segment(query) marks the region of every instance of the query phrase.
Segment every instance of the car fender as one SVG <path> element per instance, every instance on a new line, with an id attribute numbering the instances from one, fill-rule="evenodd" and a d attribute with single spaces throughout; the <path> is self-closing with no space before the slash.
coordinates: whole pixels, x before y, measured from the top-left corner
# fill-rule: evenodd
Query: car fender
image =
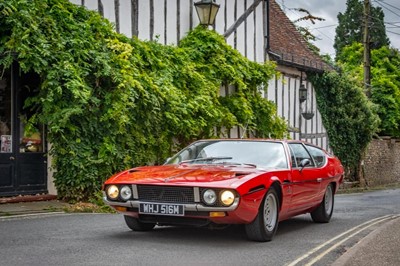
<path id="1" fill-rule="evenodd" d="M 281 183 L 279 178 L 275 176 L 268 176 L 268 178 L 264 175 L 256 178 L 250 183 L 254 185 L 253 186 L 246 184 L 247 189 L 246 193 L 242 194 L 240 203 L 238 208 L 236 211 L 237 214 L 240 214 L 241 217 L 245 217 L 245 220 L 249 222 L 253 221 L 256 217 L 258 213 L 261 204 L 266 194 L 271 186 L 275 187 L 278 193 L 281 207 L 282 200 Z M 262 182 L 257 182 L 258 178 L 261 178 Z M 239 192 L 242 188 L 239 188 Z"/>

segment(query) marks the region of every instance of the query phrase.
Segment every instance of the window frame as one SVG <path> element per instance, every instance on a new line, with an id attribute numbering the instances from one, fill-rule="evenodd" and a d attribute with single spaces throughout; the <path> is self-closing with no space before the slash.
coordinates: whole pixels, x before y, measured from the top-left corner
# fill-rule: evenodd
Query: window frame
<path id="1" fill-rule="evenodd" d="M 316 169 L 317 168 L 321 168 L 324 167 L 327 163 L 327 155 L 325 151 L 323 149 L 313 145 L 307 144 L 305 144 L 306 147 L 309 153 L 313 159 L 315 164 Z M 314 156 L 311 150 L 320 151 L 323 158 L 323 163 L 321 164 L 317 163 L 318 161 Z"/>
<path id="2" fill-rule="evenodd" d="M 310 164 L 304 167 L 307 168 L 317 168 L 316 165 L 315 161 L 313 157 L 309 151 L 304 143 L 300 142 L 290 142 L 288 144 L 290 155 L 290 157 L 292 161 L 292 169 L 297 168 L 295 169 L 301 168 L 297 162 L 298 160 L 293 148 L 291 147 L 297 145 L 302 147 L 306 152 L 306 154 L 310 157 L 308 158 L 304 158 L 299 161 L 299 163 L 304 159 L 308 159 L 310 160 Z M 295 162 L 296 165 L 294 167 L 293 162 Z M 293 158 L 292 156 L 293 154 Z M 294 156 L 294 160 L 293 159 Z"/>

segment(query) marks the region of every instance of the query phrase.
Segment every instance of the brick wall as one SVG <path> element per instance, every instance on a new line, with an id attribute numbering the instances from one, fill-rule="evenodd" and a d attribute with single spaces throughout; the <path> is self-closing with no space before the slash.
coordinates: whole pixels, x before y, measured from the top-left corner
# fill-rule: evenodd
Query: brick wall
<path id="1" fill-rule="evenodd" d="M 364 162 L 364 180 L 361 180 L 362 185 L 366 185 L 370 187 L 374 187 L 384 185 L 396 183 L 400 183 L 400 139 L 381 138 L 383 139 L 373 139 L 368 148 Z"/>

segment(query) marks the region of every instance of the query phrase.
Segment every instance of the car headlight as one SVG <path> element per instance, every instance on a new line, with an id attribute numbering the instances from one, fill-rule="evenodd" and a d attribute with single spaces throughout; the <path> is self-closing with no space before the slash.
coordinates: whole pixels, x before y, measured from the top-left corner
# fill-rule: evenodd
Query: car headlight
<path id="1" fill-rule="evenodd" d="M 132 191 L 129 186 L 125 185 L 126 186 L 122 186 L 120 192 L 120 196 L 123 200 L 127 200 L 131 198 L 132 194 Z"/>
<path id="2" fill-rule="evenodd" d="M 208 189 L 203 192 L 203 198 L 204 202 L 208 205 L 212 205 L 216 202 L 217 198 L 216 193 L 215 191 L 211 189 Z"/>
<path id="3" fill-rule="evenodd" d="M 107 195 L 110 199 L 114 200 L 118 198 L 119 194 L 119 190 L 117 186 L 113 185 L 112 185 L 107 188 Z"/>
<path id="4" fill-rule="evenodd" d="M 228 190 L 224 190 L 220 195 L 220 200 L 224 206 L 229 206 L 234 202 L 235 196 L 233 192 Z"/>

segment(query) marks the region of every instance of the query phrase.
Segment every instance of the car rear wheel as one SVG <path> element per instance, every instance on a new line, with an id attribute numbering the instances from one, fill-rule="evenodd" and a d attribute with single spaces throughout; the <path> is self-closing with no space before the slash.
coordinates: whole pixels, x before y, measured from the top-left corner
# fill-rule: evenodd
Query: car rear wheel
<path id="1" fill-rule="evenodd" d="M 155 227 L 155 223 L 145 223 L 141 222 L 136 218 L 130 216 L 124 215 L 124 218 L 127 225 L 131 230 L 136 231 L 149 231 L 153 229 Z"/>
<path id="2" fill-rule="evenodd" d="M 333 212 L 334 204 L 334 195 L 333 188 L 332 184 L 329 184 L 326 189 L 324 197 L 322 201 L 318 207 L 312 212 L 311 213 L 312 220 L 317 223 L 328 223 L 330 220 Z"/>
<path id="3" fill-rule="evenodd" d="M 276 232 L 278 227 L 279 209 L 279 201 L 277 193 L 275 189 L 271 187 L 265 196 L 259 210 L 258 214 L 253 222 L 245 225 L 247 237 L 251 240 L 262 242 L 271 241 Z"/>

